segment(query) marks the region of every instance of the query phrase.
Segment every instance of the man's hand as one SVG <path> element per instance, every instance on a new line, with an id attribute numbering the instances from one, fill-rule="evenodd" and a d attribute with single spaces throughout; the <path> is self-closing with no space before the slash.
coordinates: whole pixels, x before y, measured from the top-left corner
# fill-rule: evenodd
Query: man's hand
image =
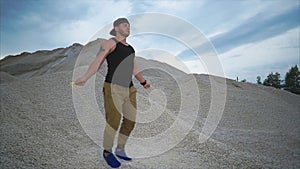
<path id="1" fill-rule="evenodd" d="M 85 77 L 82 77 L 78 79 L 73 83 L 76 85 L 80 86 L 84 86 L 87 80 Z"/>
<path id="2" fill-rule="evenodd" d="M 146 83 L 146 84 L 142 86 L 146 89 L 150 88 L 150 84 Z"/>

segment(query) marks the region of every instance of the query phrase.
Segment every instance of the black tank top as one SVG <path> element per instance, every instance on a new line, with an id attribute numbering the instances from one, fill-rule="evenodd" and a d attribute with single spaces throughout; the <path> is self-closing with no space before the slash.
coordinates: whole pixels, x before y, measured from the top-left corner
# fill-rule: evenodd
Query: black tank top
<path id="1" fill-rule="evenodd" d="M 109 54 L 106 58 L 108 69 L 107 74 L 105 80 L 105 82 L 111 83 L 123 86 L 124 87 L 129 87 L 133 86 L 132 79 L 134 64 L 135 51 L 134 51 L 133 47 L 129 45 L 125 45 L 122 43 L 113 38 L 112 38 L 116 43 L 116 47 L 114 51 Z"/>

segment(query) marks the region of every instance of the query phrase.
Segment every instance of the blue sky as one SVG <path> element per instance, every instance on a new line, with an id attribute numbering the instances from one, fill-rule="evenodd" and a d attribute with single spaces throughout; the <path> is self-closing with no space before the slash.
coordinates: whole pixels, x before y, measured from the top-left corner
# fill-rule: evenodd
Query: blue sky
<path id="1" fill-rule="evenodd" d="M 254 83 L 258 74 L 264 79 L 271 72 L 279 72 L 283 78 L 290 67 L 296 64 L 300 64 L 299 48 L 300 30 L 299 24 L 300 16 L 300 0 L 218 0 L 214 1 L 208 0 L 166 1 L 126 1 L 76 0 L 72 1 L 62 0 L 1 0 L 1 57 L 18 54 L 22 52 L 32 52 L 43 49 L 52 49 L 69 46 L 75 42 L 86 44 L 99 30 L 112 24 L 112 21 L 119 17 L 129 17 L 133 15 L 152 12 L 166 14 L 177 17 L 195 26 L 211 43 L 215 48 L 224 71 L 226 77 L 246 79 Z M 205 73 L 206 71 L 196 55 L 179 42 L 171 38 L 157 35 L 140 35 L 127 38 L 129 42 L 134 46 L 137 52 L 149 49 L 153 49 L 151 58 L 159 60 L 176 66 L 175 62 L 171 63 L 166 55 L 161 55 L 153 50 L 158 49 L 175 57 L 185 64 L 190 72 Z M 184 31 L 182 27 L 173 27 L 176 29 Z M 164 24 L 159 23 L 149 23 L 152 24 Z"/>

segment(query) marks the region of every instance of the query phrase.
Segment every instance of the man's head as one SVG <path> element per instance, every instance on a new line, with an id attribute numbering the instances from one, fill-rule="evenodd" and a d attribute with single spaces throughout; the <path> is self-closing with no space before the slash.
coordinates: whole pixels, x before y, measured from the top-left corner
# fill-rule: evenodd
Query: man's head
<path id="1" fill-rule="evenodd" d="M 118 19 L 114 21 L 113 26 L 114 27 L 110 32 L 111 35 L 116 36 L 117 34 L 117 33 L 125 37 L 128 37 L 130 33 L 130 26 L 129 21 L 125 18 L 118 18 Z"/>

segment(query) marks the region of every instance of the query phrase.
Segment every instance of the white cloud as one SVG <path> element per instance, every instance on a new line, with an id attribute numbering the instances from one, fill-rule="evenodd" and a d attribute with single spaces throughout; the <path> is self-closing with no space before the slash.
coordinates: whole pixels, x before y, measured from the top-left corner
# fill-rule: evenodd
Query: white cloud
<path id="1" fill-rule="evenodd" d="M 257 43 L 240 46 L 220 55 L 219 56 L 225 75 L 228 78 L 235 79 L 238 75 L 240 79 L 246 79 L 251 82 L 255 82 L 257 76 L 261 76 L 263 80 L 271 72 L 280 72 L 282 80 L 284 78 L 285 74 L 290 68 L 296 64 L 300 65 L 300 55 L 299 57 L 300 49 L 300 39 L 299 41 L 300 33 L 300 27 L 299 27 L 277 36 Z M 184 61 L 184 63 L 188 68 L 190 72 L 195 73 L 209 73 L 207 69 L 200 59 Z"/>
<path id="2" fill-rule="evenodd" d="M 166 63 L 183 71 L 187 73 L 190 73 L 189 67 L 183 62 L 175 57 L 176 56 L 168 51 L 163 50 L 159 49 L 146 49 L 141 51 L 140 51 L 136 53 L 137 55 L 138 56 L 139 56 L 150 59 L 162 62 L 162 63 Z"/>
<path id="3" fill-rule="evenodd" d="M 153 33 L 157 35 L 169 37 L 175 40 L 175 39 L 181 43 L 191 48 L 195 48 L 204 43 L 207 42 L 207 38 L 204 36 L 202 32 L 197 29 L 194 25 L 187 21 L 181 18 L 172 15 L 156 13 L 145 13 L 147 14 L 135 15 L 131 17 L 133 23 L 132 26 L 132 30 L 133 34 Z M 155 41 L 157 42 L 153 42 L 153 43 L 157 43 L 161 41 Z M 174 48 L 177 50 L 177 46 L 173 48 L 174 51 Z"/>
<path id="4" fill-rule="evenodd" d="M 170 38 L 162 35 L 157 34 L 157 35 L 146 34 L 142 34 L 142 35 L 135 36 L 131 36 L 128 41 L 130 42 L 130 44 L 134 46 L 137 52 L 142 51 L 146 49 L 154 49 L 167 51 L 173 55 L 175 55 L 182 50 L 186 48 L 186 47 L 175 39 Z"/>
<path id="5" fill-rule="evenodd" d="M 137 7 L 139 12 L 148 12 L 167 13 L 171 15 L 183 17 L 187 17 L 186 16 L 191 14 L 192 13 L 196 13 L 194 9 L 196 8 L 197 9 L 201 8 L 205 2 L 204 0 L 200 1 L 193 0 L 179 1 L 167 0 L 163 0 L 165 1 L 141 1 L 136 3 L 138 4 Z"/>
<path id="6" fill-rule="evenodd" d="M 204 74 L 208 74 L 208 72 L 204 65 L 203 64 L 200 60 L 200 59 L 198 60 L 194 60 L 184 61 L 184 63 L 188 69 L 189 71 L 186 73 L 191 73 Z"/>
<path id="7" fill-rule="evenodd" d="M 262 0 L 241 1 L 231 0 L 223 0 L 221 1 L 216 1 L 205 4 L 203 8 L 196 10 L 199 12 L 190 13 L 189 20 L 193 22 L 198 28 L 211 38 L 214 34 L 218 34 L 220 32 L 226 32 L 238 26 L 244 22 L 258 14 L 266 18 L 270 18 L 300 4 L 300 1 L 289 0 L 285 1 L 275 0 L 270 1 Z"/>
<path id="8" fill-rule="evenodd" d="M 116 18 L 129 15 L 132 13 L 132 4 L 128 1 L 120 1 L 116 2 L 112 1 L 72 1 L 72 3 L 65 1 L 56 1 L 52 3 L 45 2 L 45 5 L 42 1 L 39 8 L 33 8 L 26 12 L 22 13 L 22 17 L 15 21 L 15 26 L 16 32 L 12 33 L 7 33 L 3 30 L 1 30 L 2 37 L 1 38 L 1 58 L 9 54 L 17 54 L 25 51 L 28 52 L 33 52 L 42 49 L 51 49 L 68 46 L 76 42 L 84 44 L 88 42 L 92 36 L 96 34 L 101 28 L 109 24 L 112 28 L 112 23 Z"/>
<path id="9" fill-rule="evenodd" d="M 299 33 L 300 27 L 299 27 L 277 36 L 254 44 L 250 44 L 238 47 L 223 54 L 220 57 L 225 70 L 226 76 L 233 78 L 237 76 L 241 76 L 242 78 L 246 78 L 250 81 L 255 81 L 256 76 L 260 75 L 263 77 L 267 76 L 271 72 L 279 72 L 283 77 L 289 67 L 299 63 L 299 56 L 300 50 L 299 44 L 300 42 L 299 37 L 300 37 Z"/>
<path id="10" fill-rule="evenodd" d="M 76 20 L 72 22 L 60 25 L 59 30 L 60 35 L 61 34 L 62 38 L 67 40 L 69 44 L 75 42 L 85 43 L 89 41 L 91 37 L 95 35 L 100 29 L 108 24 L 112 27 L 112 23 L 116 18 L 125 16 L 130 14 L 132 11 L 131 3 L 127 1 L 120 1 L 116 2 L 110 1 L 88 1 L 89 8 L 89 12 L 85 19 L 80 20 Z"/>
<path id="11" fill-rule="evenodd" d="M 205 36 L 208 38 L 209 39 L 210 39 L 222 34 L 226 33 L 228 31 L 224 30 L 218 30 L 216 31 L 211 33 Z"/>

